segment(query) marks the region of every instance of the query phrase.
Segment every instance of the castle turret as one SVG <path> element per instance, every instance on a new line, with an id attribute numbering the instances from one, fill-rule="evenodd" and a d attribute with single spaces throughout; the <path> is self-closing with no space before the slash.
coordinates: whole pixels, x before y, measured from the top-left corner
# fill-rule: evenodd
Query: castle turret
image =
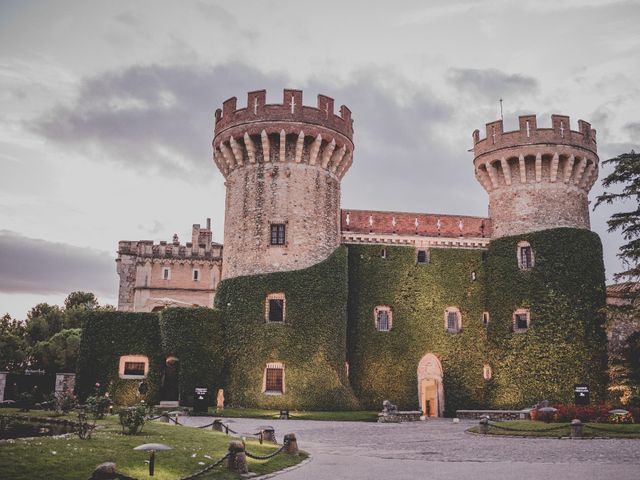
<path id="1" fill-rule="evenodd" d="M 216 112 L 213 145 L 214 161 L 226 180 L 226 197 L 223 278 L 252 274 L 293 270 L 307 267 L 326 259 L 340 243 L 340 182 L 352 163 L 353 145 L 351 111 L 342 105 L 339 115 L 334 114 L 334 99 L 318 94 L 317 107 L 303 106 L 301 90 L 284 90 L 283 104 L 266 104 L 266 90 L 248 92 L 247 107 L 237 109 L 235 97 L 228 99 Z"/>
<path id="2" fill-rule="evenodd" d="M 486 124 L 486 138 L 481 139 L 479 130 L 473 131 L 475 175 L 488 193 L 494 238 L 525 233 L 559 227 L 590 228 L 588 205 L 588 193 L 598 177 L 598 158 L 596 144 L 596 133 L 586 121 L 578 120 L 579 131 L 571 131 L 569 116 L 552 115 L 552 128 L 538 128 L 535 115 L 519 116 L 519 130 L 503 133 L 503 121 L 499 120 Z"/>

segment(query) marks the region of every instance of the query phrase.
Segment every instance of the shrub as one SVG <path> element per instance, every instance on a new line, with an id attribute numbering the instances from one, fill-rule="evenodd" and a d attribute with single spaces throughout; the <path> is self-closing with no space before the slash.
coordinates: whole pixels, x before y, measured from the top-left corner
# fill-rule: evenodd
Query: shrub
<path id="1" fill-rule="evenodd" d="M 103 419 L 112 403 L 109 397 L 105 395 L 96 394 L 88 397 L 86 403 L 88 411 L 92 414 L 93 418 L 98 419 Z"/>
<path id="2" fill-rule="evenodd" d="M 122 409 L 119 412 L 119 420 L 123 429 L 123 433 L 127 435 L 132 435 L 142 431 L 142 430 L 148 410 L 146 405 L 142 404 Z"/>
<path id="3" fill-rule="evenodd" d="M 60 392 L 55 395 L 54 402 L 56 412 L 65 414 L 69 412 L 74 409 L 77 405 L 77 398 L 70 392 Z"/>

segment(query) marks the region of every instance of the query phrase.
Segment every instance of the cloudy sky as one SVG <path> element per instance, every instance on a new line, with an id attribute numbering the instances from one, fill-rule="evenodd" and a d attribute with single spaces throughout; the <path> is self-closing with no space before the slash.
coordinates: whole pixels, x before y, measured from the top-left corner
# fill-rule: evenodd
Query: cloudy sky
<path id="1" fill-rule="evenodd" d="M 573 128 L 581 117 L 597 128 L 601 160 L 640 146 L 640 29 L 640 3 L 600 0 L 476 1 L 267 1 L 70 1 L 0 0 L 0 310 L 21 318 L 38 301 L 58 303 L 72 290 L 94 290 L 101 303 L 115 304 L 118 281 L 114 260 L 118 240 L 189 238 L 191 225 L 212 217 L 215 240 L 223 241 L 224 184 L 211 159 L 213 113 L 227 97 L 237 96 L 242 106 L 247 91 L 267 88 L 269 102 L 280 102 L 283 87 L 305 89 L 305 103 L 314 105 L 316 94 L 325 93 L 353 110 L 356 149 L 353 166 L 343 182 L 342 207 L 478 215 L 487 215 L 487 196 L 472 176 L 471 131 L 499 117 L 499 97 L 504 99 L 505 129 L 515 129 L 518 114 L 537 113 L 539 125 L 550 126 L 550 113 L 570 114 Z M 592 227 L 603 238 L 608 278 L 621 267 L 614 256 L 621 241 L 618 235 L 606 233 L 606 220 L 613 210 L 600 209 L 592 215 Z M 590 198 L 602 191 L 598 182 Z"/>

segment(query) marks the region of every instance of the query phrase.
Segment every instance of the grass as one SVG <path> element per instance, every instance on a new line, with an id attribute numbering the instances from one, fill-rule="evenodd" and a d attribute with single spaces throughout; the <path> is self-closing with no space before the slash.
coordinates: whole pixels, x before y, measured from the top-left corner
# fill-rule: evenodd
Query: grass
<path id="1" fill-rule="evenodd" d="M 173 480 L 200 470 L 226 454 L 229 442 L 234 438 L 211 430 L 169 425 L 157 422 L 146 422 L 142 432 L 136 435 L 123 435 L 116 416 L 97 421 L 100 428 L 95 430 L 90 440 L 82 440 L 74 435 L 59 437 L 41 437 L 33 439 L 19 439 L 0 442 L 0 470 L 3 479 L 24 480 L 36 478 L 67 479 L 79 479 L 88 478 L 98 464 L 109 461 L 116 462 L 118 472 L 141 479 L 149 478 L 147 465 L 148 453 L 133 451 L 133 447 L 146 443 L 163 443 L 172 447 L 171 451 L 163 451 L 156 454 L 155 480 Z M 259 474 L 270 473 L 298 463 L 308 456 L 302 451 L 299 456 L 280 454 L 267 461 L 248 460 L 250 471 Z M 241 477 L 228 471 L 225 463 L 200 479 L 236 479 Z M 247 440 L 247 450 L 258 455 L 268 454 L 278 448 L 272 445 L 260 445 L 257 441 Z M 31 411 L 31 415 L 46 416 L 47 412 Z M 10 409 L 1 409 L 0 413 L 8 414 Z"/>
<path id="2" fill-rule="evenodd" d="M 492 435 L 557 438 L 570 436 L 570 423 L 547 423 L 538 421 L 524 420 L 511 421 L 497 422 L 500 426 L 518 431 L 508 430 L 504 430 L 494 427 L 489 427 L 489 434 Z M 588 423 L 583 426 L 583 437 L 588 438 L 600 437 L 613 438 L 640 438 L 640 424 L 612 424 Z M 479 433 L 479 426 L 475 426 L 467 430 L 470 432 Z M 564 427 L 560 429 L 556 428 Z"/>
<path id="3" fill-rule="evenodd" d="M 373 422 L 377 421 L 378 416 L 378 412 L 370 411 L 290 411 L 290 419 L 295 420 L 345 421 L 354 421 Z M 279 410 L 268 410 L 248 408 L 226 408 L 223 410 L 217 410 L 211 407 L 209 411 L 212 415 L 223 417 L 234 418 L 248 418 L 275 419 L 279 418 Z"/>

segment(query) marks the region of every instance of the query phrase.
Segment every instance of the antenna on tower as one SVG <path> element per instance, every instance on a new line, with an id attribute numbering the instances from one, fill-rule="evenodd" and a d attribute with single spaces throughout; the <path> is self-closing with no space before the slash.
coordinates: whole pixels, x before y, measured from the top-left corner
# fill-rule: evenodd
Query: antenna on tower
<path id="1" fill-rule="evenodd" d="M 501 98 L 499 99 L 500 107 L 500 115 L 502 121 L 503 119 L 503 99 Z"/>

